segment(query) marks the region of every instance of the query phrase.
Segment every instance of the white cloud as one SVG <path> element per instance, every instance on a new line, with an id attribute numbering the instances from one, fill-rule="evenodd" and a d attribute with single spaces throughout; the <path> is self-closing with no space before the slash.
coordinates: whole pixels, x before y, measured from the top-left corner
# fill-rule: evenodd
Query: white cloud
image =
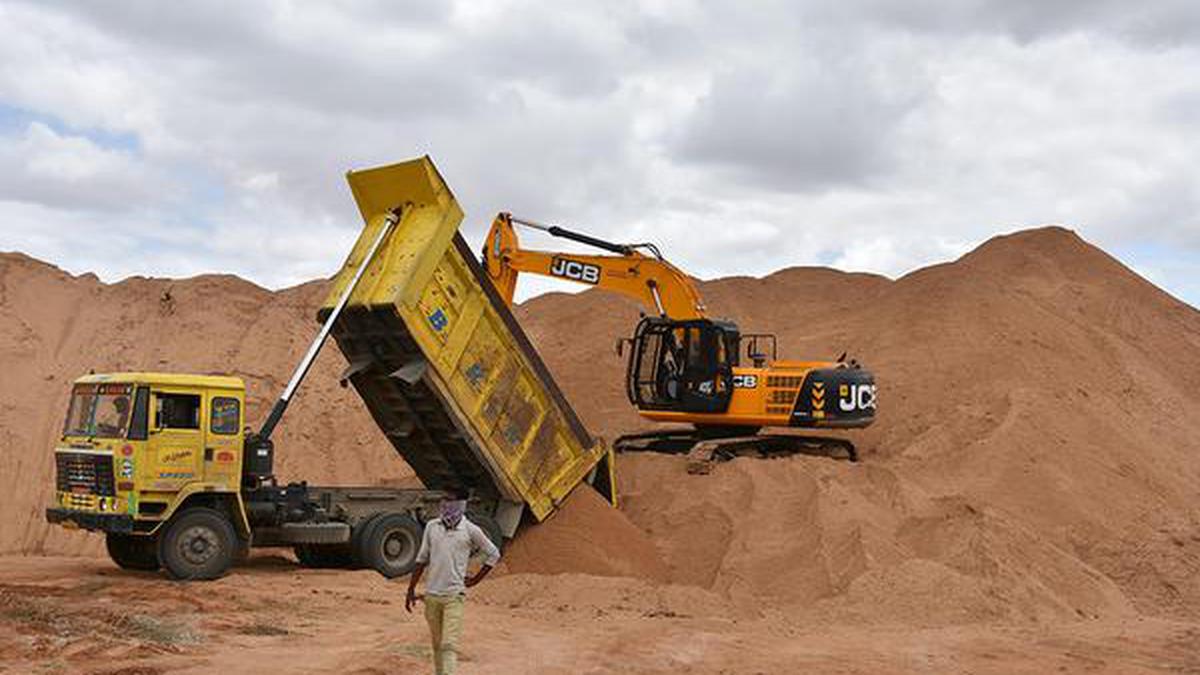
<path id="1" fill-rule="evenodd" d="M 156 4 L 63 2 L 0 4 L 0 240 L 0 248 L 28 250 L 77 271 L 93 267 L 104 276 L 232 271 L 272 287 L 334 272 L 357 231 L 357 216 L 341 177 L 345 170 L 431 153 L 469 214 L 464 231 L 477 242 L 496 210 L 508 210 L 620 240 L 655 240 L 678 265 L 696 275 L 761 274 L 794 264 L 833 264 L 894 275 L 951 256 L 999 231 L 1060 221 L 1158 275 L 1158 282 L 1199 303 L 1188 260 L 1200 259 L 1200 179 L 1196 179 L 1200 16 L 1193 3 L 1172 0 L 1136 8 L 1117 2 L 948 1 L 818 3 L 616 2 L 561 5 L 526 2 L 393 3 L 363 0 L 320 5 L 279 2 Z M 68 242 L 103 231 L 112 256 L 83 255 Z M 1147 240 L 1171 252 L 1172 264 L 1136 245 Z M 103 134 L 129 135 L 132 147 L 106 146 Z M 5 126 L 5 110 L 17 110 L 35 120 Z"/>
<path id="2" fill-rule="evenodd" d="M 894 277 L 900 276 L 914 267 L 914 260 L 919 266 L 956 258 L 968 252 L 972 246 L 965 242 L 953 242 L 941 239 L 931 240 L 903 240 L 892 237 L 882 236 L 871 240 L 850 242 L 830 265 L 835 268 L 853 272 L 872 272 Z"/>
<path id="3" fill-rule="evenodd" d="M 167 198 L 166 188 L 147 166 L 129 153 L 101 147 L 86 137 L 60 134 L 41 122 L 29 122 L 22 133 L 0 138 L 0 175 L 5 176 L 0 183 L 0 199 L 27 201 L 63 208 L 90 208 L 121 212 L 149 201 Z"/>

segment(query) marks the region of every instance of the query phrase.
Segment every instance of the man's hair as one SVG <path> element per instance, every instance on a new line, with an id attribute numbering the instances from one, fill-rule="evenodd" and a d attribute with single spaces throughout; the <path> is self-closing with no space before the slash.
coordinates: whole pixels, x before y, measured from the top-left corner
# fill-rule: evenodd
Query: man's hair
<path id="1" fill-rule="evenodd" d="M 470 490 L 464 486 L 458 485 L 454 486 L 450 486 L 444 489 L 445 494 L 447 499 L 458 500 L 470 500 Z"/>

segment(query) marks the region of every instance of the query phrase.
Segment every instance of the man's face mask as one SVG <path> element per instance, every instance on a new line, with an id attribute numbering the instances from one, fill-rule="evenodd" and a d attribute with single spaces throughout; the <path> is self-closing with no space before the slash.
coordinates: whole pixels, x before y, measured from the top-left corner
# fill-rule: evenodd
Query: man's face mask
<path id="1" fill-rule="evenodd" d="M 441 502 L 440 515 L 444 525 L 448 527 L 455 527 L 462 518 L 465 512 L 467 500 L 445 500 Z"/>

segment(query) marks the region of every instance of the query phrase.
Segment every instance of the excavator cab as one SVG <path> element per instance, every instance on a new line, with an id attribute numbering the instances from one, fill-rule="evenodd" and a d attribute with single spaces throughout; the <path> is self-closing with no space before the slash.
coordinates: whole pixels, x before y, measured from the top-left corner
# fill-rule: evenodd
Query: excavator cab
<path id="1" fill-rule="evenodd" d="M 659 317 L 646 317 L 639 322 L 630 341 L 631 348 L 627 368 L 627 391 L 630 401 L 639 409 L 697 413 L 722 413 L 728 408 L 733 390 L 733 368 L 737 366 L 739 335 L 736 325 L 728 322 L 705 319 L 675 320 Z"/>

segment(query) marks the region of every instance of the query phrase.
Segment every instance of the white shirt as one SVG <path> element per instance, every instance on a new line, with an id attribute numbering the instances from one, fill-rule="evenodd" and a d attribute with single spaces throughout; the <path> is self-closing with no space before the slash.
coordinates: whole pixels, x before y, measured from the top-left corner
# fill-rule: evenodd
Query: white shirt
<path id="1" fill-rule="evenodd" d="M 500 560 L 500 551 L 480 528 L 463 516 L 454 528 L 447 528 L 439 517 L 426 523 L 416 562 L 427 566 L 424 576 L 427 594 L 440 596 L 465 594 L 465 579 L 469 558 L 475 551 L 483 551 L 486 565 L 493 566 Z"/>

